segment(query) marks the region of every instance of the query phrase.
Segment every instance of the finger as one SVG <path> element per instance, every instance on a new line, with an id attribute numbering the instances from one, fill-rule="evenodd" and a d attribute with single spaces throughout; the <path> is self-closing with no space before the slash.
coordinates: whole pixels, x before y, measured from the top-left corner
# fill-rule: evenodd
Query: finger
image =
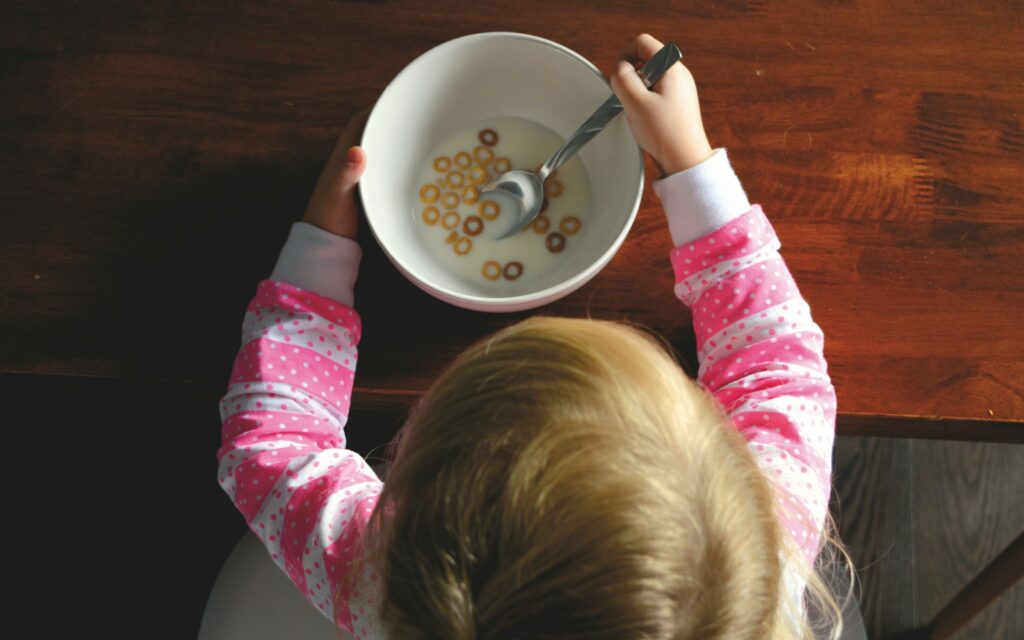
<path id="1" fill-rule="evenodd" d="M 645 33 L 638 36 L 635 43 L 638 57 L 646 61 L 652 57 L 666 45 L 651 35 Z"/>
<path id="2" fill-rule="evenodd" d="M 354 238 L 358 229 L 358 207 L 355 196 L 357 184 L 367 165 L 366 153 L 361 147 L 352 146 L 336 157 L 340 158 L 336 164 L 337 168 L 327 168 L 321 176 L 307 206 L 303 219 L 333 233 L 347 237 Z M 328 169 L 335 172 L 328 174 Z"/>
<path id="3" fill-rule="evenodd" d="M 367 120 L 370 110 L 366 108 L 354 115 L 349 121 L 339 136 L 335 146 L 321 174 L 321 181 L 332 186 L 338 183 L 346 162 L 346 157 L 353 146 L 358 144 Z M 365 153 L 360 147 L 360 151 L 363 155 L 365 163 Z"/>
<path id="4" fill-rule="evenodd" d="M 350 193 L 361 177 L 367 165 L 365 150 L 357 146 L 350 146 L 339 156 L 339 160 L 332 168 L 332 173 L 326 174 L 328 191 L 333 195 L 341 197 L 350 197 Z"/>
<path id="5" fill-rule="evenodd" d="M 353 146 L 347 151 L 346 161 L 347 165 L 352 166 L 361 165 L 365 163 L 366 155 L 365 150 L 358 146 Z"/>
<path id="6" fill-rule="evenodd" d="M 634 112 L 651 99 L 649 91 L 632 65 L 625 61 L 619 61 L 610 77 L 610 81 L 613 91 L 623 105 L 627 112 Z"/>
<path id="7" fill-rule="evenodd" d="M 621 59 L 626 60 L 632 63 L 639 62 L 643 64 L 665 45 L 649 34 L 643 33 L 634 38 L 621 52 Z"/>
<path id="8" fill-rule="evenodd" d="M 623 58 L 632 63 L 637 71 L 642 71 L 644 64 L 666 45 L 649 34 L 643 33 L 636 37 L 623 52 L 623 55 L 635 55 L 637 58 Z M 675 91 L 680 81 L 680 71 L 683 65 L 677 62 L 667 69 L 655 86 L 651 88 L 652 92 L 662 95 L 669 94 Z"/>
<path id="9" fill-rule="evenodd" d="M 352 116 L 339 136 L 325 169 L 325 173 L 335 174 L 340 170 L 343 163 L 343 159 L 351 147 L 358 144 L 371 110 L 367 108 Z"/>

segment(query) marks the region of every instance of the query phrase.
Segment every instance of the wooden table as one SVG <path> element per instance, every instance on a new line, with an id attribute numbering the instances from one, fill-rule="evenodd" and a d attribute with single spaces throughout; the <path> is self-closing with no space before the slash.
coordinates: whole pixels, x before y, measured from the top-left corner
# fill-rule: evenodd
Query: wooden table
<path id="1" fill-rule="evenodd" d="M 464 2 L 296 2 L 263 4 L 146 2 L 62 3 L 6 2 L 0 9 L 0 189 L 4 222 L 0 238 L 0 373 L 166 380 L 222 389 L 238 342 L 243 306 L 272 266 L 290 224 L 298 218 L 337 133 L 351 114 L 372 102 L 390 79 L 417 55 L 448 39 L 474 32 L 500 30 L 528 32 L 559 41 L 607 70 L 628 38 L 644 30 L 679 43 L 701 89 L 705 124 L 714 146 L 726 146 L 752 200 L 763 204 L 783 243 L 782 252 L 825 335 L 830 372 L 838 391 L 840 433 L 1024 442 L 1024 13 L 1019 3 L 941 1 L 923 3 L 731 0 L 712 2 L 516 2 L 516 12 L 466 14 Z M 403 280 L 368 237 L 356 302 L 365 324 L 355 399 L 357 408 L 407 408 L 451 358 L 472 341 L 528 314 L 486 315 L 445 306 Z M 630 319 L 665 335 L 695 366 L 689 317 L 672 295 L 669 236 L 649 186 L 634 228 L 618 255 L 590 284 L 538 313 Z"/>

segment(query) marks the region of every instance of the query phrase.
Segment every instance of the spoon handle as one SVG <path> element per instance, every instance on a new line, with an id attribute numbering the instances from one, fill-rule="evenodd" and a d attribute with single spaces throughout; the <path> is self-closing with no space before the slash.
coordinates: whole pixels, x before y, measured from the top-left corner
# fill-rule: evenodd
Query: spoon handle
<path id="1" fill-rule="evenodd" d="M 542 182 L 548 175 L 573 156 L 623 110 L 621 103 L 613 93 L 567 140 L 541 168 L 538 173 Z M 681 53 L 675 43 L 668 43 L 646 62 L 639 75 L 648 89 L 652 88 L 670 67 L 681 59 Z"/>

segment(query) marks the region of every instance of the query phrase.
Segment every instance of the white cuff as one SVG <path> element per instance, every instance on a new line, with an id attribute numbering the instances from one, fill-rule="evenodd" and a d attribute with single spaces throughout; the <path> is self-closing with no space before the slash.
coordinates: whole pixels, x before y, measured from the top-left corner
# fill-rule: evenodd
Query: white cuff
<path id="1" fill-rule="evenodd" d="M 350 306 L 354 304 L 354 286 L 361 257 L 361 247 L 354 240 L 334 234 L 308 223 L 297 222 L 292 225 L 289 235 L 271 275 L 271 279 L 282 281 L 343 303 Z"/>
<path id="2" fill-rule="evenodd" d="M 737 176 L 730 165 L 724 147 L 715 150 L 711 157 L 697 165 L 654 182 L 652 187 L 663 205 L 674 245 L 679 246 L 693 241 L 715 230 L 749 210 L 751 206 Z"/>

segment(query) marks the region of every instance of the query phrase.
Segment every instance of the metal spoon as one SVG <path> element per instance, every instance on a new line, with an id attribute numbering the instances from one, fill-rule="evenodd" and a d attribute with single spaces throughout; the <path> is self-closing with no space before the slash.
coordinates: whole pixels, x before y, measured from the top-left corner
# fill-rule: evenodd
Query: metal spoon
<path id="1" fill-rule="evenodd" d="M 536 173 L 524 170 L 514 170 L 506 172 L 492 180 L 482 189 L 480 193 L 497 192 L 507 195 L 514 204 L 511 208 L 515 219 L 497 239 L 501 239 L 513 235 L 532 222 L 539 213 L 544 195 L 543 185 L 549 174 L 566 162 L 602 130 L 613 119 L 623 111 L 621 103 L 614 93 L 593 113 L 541 167 Z M 651 89 L 671 66 L 681 59 L 681 53 L 677 46 L 670 42 L 649 59 L 639 74 L 647 88 Z"/>

